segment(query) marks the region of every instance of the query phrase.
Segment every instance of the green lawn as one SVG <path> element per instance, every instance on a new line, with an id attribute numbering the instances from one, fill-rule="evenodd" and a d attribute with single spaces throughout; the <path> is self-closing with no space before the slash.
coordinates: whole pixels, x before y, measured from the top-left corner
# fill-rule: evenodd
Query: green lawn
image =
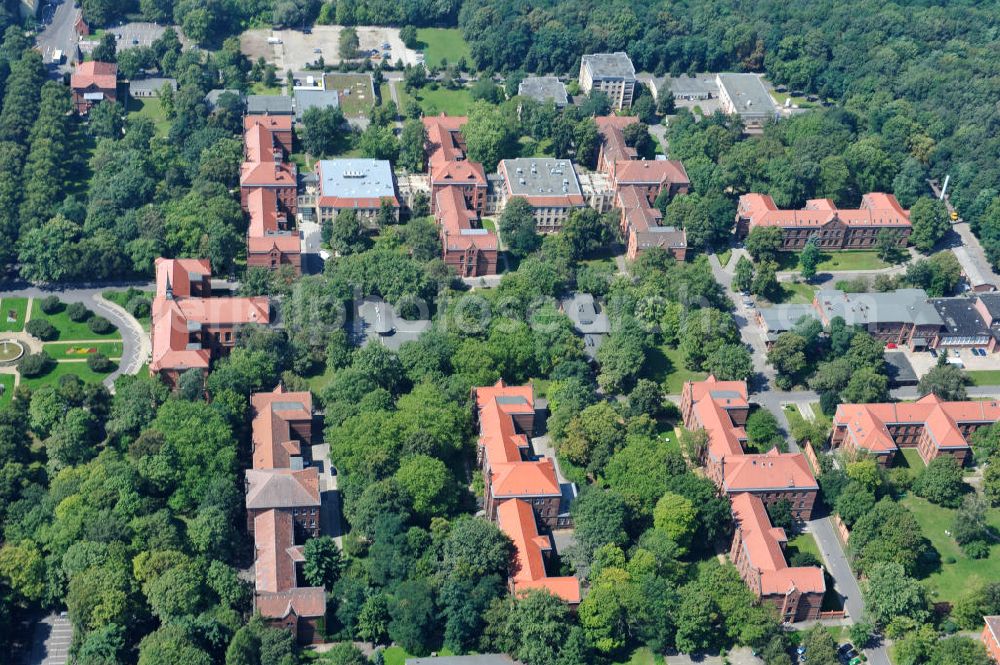
<path id="1" fill-rule="evenodd" d="M 414 98 L 418 101 L 426 116 L 437 115 L 443 112 L 448 115 L 466 115 L 472 103 L 471 93 L 467 87 L 455 90 L 439 87 L 435 90 L 428 86 L 415 91 Z"/>
<path id="2" fill-rule="evenodd" d="M 128 303 L 137 296 L 142 296 L 152 301 L 155 296 L 155 291 L 143 291 L 133 288 L 122 291 L 114 290 L 103 291 L 102 297 L 120 306 L 128 312 Z M 144 329 L 148 330 L 151 324 L 151 315 L 137 318 L 137 319 Z"/>
<path id="3" fill-rule="evenodd" d="M 138 99 L 130 96 L 127 100 L 129 116 L 147 117 L 152 121 L 155 127 L 157 135 L 162 136 L 166 136 L 169 131 L 171 124 L 167 117 L 160 98 L 154 97 Z"/>
<path id="4" fill-rule="evenodd" d="M 23 330 L 25 317 L 27 312 L 28 298 L 23 298 L 8 297 L 0 299 L 0 332 L 19 332 Z"/>
<path id="5" fill-rule="evenodd" d="M 618 660 L 612 661 L 612 665 L 661 665 L 665 662 L 663 655 L 655 654 L 647 647 L 639 647 L 628 656 Z"/>
<path id="6" fill-rule="evenodd" d="M 481 224 L 482 228 L 492 232 L 496 232 L 496 223 L 493 219 L 489 218 L 481 218 Z"/>
<path id="7" fill-rule="evenodd" d="M 781 296 L 775 301 L 776 303 L 803 304 L 807 304 L 813 301 L 816 290 L 811 286 L 805 283 L 799 282 L 780 282 Z"/>
<path id="8" fill-rule="evenodd" d="M 973 385 L 977 386 L 996 385 L 1000 385 L 1000 370 L 976 370 L 972 371 L 967 371 L 966 373 Z"/>
<path id="9" fill-rule="evenodd" d="M 526 136 L 522 136 L 519 140 L 520 148 L 519 156 L 523 158 L 538 157 L 549 157 L 553 156 L 552 143 L 550 139 L 544 139 L 541 141 L 537 141 L 530 137 Z"/>
<path id="10" fill-rule="evenodd" d="M 414 656 L 401 647 L 397 646 L 392 646 L 385 649 L 383 652 L 384 661 L 385 665 L 404 665 L 407 658 L 414 658 Z M 456 655 L 452 651 L 446 648 L 442 648 L 436 652 L 439 656 L 447 656 Z"/>
<path id="11" fill-rule="evenodd" d="M 640 377 L 650 379 L 662 384 L 667 394 L 680 394 L 684 381 L 701 380 L 706 378 L 707 374 L 703 372 L 695 372 L 685 369 L 683 363 L 684 355 L 682 351 L 664 346 L 652 349 L 648 354 Z"/>
<path id="12" fill-rule="evenodd" d="M 994 543 L 990 550 L 990 555 L 987 559 L 974 560 L 965 556 L 955 540 L 944 533 L 951 530 L 956 511 L 935 505 L 922 498 L 910 495 L 901 500 L 903 504 L 912 511 L 925 537 L 929 539 L 941 557 L 941 569 L 927 577 L 924 581 L 934 601 L 946 601 L 953 602 L 964 595 L 968 589 L 973 588 L 982 583 L 1000 579 L 1000 543 Z M 993 508 L 987 512 L 987 520 L 995 529 L 1000 529 L 1000 508 Z M 956 563 L 946 563 L 952 557 Z"/>
<path id="13" fill-rule="evenodd" d="M 84 382 L 99 383 L 105 379 L 107 374 L 94 372 L 90 370 L 85 362 L 59 362 L 51 372 L 41 377 L 33 378 L 28 378 L 22 377 L 22 384 L 26 385 L 33 390 L 46 385 L 54 385 L 58 384 L 59 378 L 64 375 L 75 374 Z M 113 362 L 112 371 L 117 367 Z"/>
<path id="14" fill-rule="evenodd" d="M 732 256 L 732 250 L 726 250 L 718 254 L 717 257 L 719 261 L 721 266 L 726 267 L 728 264 Z"/>
<path id="15" fill-rule="evenodd" d="M 427 66 L 436 66 L 445 61 L 450 64 L 454 64 L 463 56 L 471 65 L 471 56 L 469 47 L 458 28 L 421 28 L 416 31 L 419 47 L 424 53 Z"/>
<path id="16" fill-rule="evenodd" d="M 798 408 L 794 404 L 789 404 L 784 407 L 785 415 L 789 422 L 789 426 L 794 429 L 798 425 L 800 425 L 806 422 Z"/>
<path id="17" fill-rule="evenodd" d="M 0 406 L 4 405 L 10 402 L 13 398 L 15 377 L 11 374 L 0 374 Z"/>
<path id="18" fill-rule="evenodd" d="M 260 95 L 267 95 L 276 96 L 281 94 L 281 85 L 268 86 L 261 82 L 255 82 L 250 86 L 249 94 Z"/>
<path id="19" fill-rule="evenodd" d="M 893 456 L 892 468 L 906 469 L 910 478 L 915 478 L 926 467 L 916 448 L 908 447 L 906 448 L 900 448 L 898 453 Z"/>
<path id="20" fill-rule="evenodd" d="M 123 346 L 121 342 L 112 342 L 74 343 L 52 342 L 43 345 L 44 350 L 55 359 L 85 360 L 91 353 L 100 352 L 111 358 L 120 358 L 123 351 Z"/>
<path id="21" fill-rule="evenodd" d="M 328 90 L 334 89 L 338 91 L 340 107 L 346 117 L 366 116 L 375 103 L 372 80 L 370 74 L 346 73 L 330 73 L 325 75 L 325 83 Z"/>
<path id="22" fill-rule="evenodd" d="M 879 259 L 876 251 L 852 250 L 846 250 L 821 254 L 821 260 L 817 267 L 817 271 L 852 270 L 874 270 L 888 267 L 888 264 Z"/>
<path id="23" fill-rule="evenodd" d="M 86 322 L 75 322 L 70 319 L 65 308 L 61 312 L 51 315 L 47 315 L 41 310 L 40 301 L 36 299 L 32 302 L 31 319 L 47 319 L 58 331 L 57 341 L 88 340 L 121 340 L 121 334 L 116 328 L 109 333 L 100 335 L 91 331 Z"/>
<path id="24" fill-rule="evenodd" d="M 796 552 L 808 552 L 812 554 L 822 563 L 823 559 L 819 547 L 811 533 L 802 533 L 788 541 L 786 545 L 786 558 L 790 559 Z"/>

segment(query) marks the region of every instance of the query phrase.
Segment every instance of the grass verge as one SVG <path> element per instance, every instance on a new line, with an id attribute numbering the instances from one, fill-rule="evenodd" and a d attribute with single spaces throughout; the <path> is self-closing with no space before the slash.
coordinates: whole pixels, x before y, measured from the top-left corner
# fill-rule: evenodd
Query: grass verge
<path id="1" fill-rule="evenodd" d="M 77 375 L 83 382 L 100 383 L 105 379 L 108 373 L 99 373 L 91 371 L 85 362 L 58 362 L 55 368 L 47 374 L 41 377 L 29 378 L 22 377 L 22 384 L 26 385 L 33 390 L 46 385 L 57 385 L 61 377 L 67 375 Z M 117 363 L 112 363 L 112 372 L 117 368 Z"/>
<path id="2" fill-rule="evenodd" d="M 438 65 L 445 61 L 450 64 L 454 64 L 463 57 L 471 64 L 471 55 L 469 46 L 462 36 L 460 28 L 421 28 L 416 31 L 420 49 L 424 52 L 426 65 L 431 66 Z"/>
<path id="3" fill-rule="evenodd" d="M 469 89 L 463 88 L 455 90 L 439 87 L 435 90 L 430 87 L 424 87 L 414 92 L 413 97 L 418 101 L 426 116 L 438 115 L 443 112 L 448 115 L 466 115 L 473 101 Z"/>
<path id="4" fill-rule="evenodd" d="M 680 394 L 684 382 L 702 380 L 707 377 L 707 373 L 690 371 L 684 368 L 684 354 L 680 349 L 676 349 L 665 346 L 661 346 L 648 351 L 641 378 L 647 378 L 662 384 L 667 394 Z"/>
<path id="5" fill-rule="evenodd" d="M 99 352 L 110 358 L 120 358 L 123 352 L 123 344 L 119 342 L 95 342 L 89 343 L 57 342 L 43 344 L 43 348 L 50 356 L 58 360 L 85 360 L 89 355 Z"/>
<path id="6" fill-rule="evenodd" d="M 0 407 L 11 402 L 13 398 L 15 378 L 13 374 L 0 374 Z"/>

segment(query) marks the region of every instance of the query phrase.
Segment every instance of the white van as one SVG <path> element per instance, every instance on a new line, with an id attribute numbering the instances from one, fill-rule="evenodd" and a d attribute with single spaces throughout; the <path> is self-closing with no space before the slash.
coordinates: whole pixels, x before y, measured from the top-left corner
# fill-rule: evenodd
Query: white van
<path id="1" fill-rule="evenodd" d="M 281 39 L 277 37 L 270 37 L 267 41 L 268 44 L 276 45 L 281 44 L 283 43 Z"/>

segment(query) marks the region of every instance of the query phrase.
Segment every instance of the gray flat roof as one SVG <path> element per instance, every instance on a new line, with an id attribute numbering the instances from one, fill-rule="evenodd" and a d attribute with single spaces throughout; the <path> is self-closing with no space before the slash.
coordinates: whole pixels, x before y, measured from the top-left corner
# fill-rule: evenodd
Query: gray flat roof
<path id="1" fill-rule="evenodd" d="M 293 115 L 293 105 L 291 97 L 283 95 L 248 95 L 246 99 L 247 109 L 248 114 L 260 114 Z"/>
<path id="2" fill-rule="evenodd" d="M 372 198 L 395 197 L 395 190 L 390 162 L 384 160 L 366 159 L 333 159 L 319 162 L 320 186 L 322 195 L 349 198 Z"/>
<path id="3" fill-rule="evenodd" d="M 588 68 L 593 79 L 614 79 L 635 80 L 635 69 L 626 52 L 615 52 L 613 53 L 591 54 L 582 56 L 582 65 Z"/>
<path id="4" fill-rule="evenodd" d="M 416 341 L 433 323 L 429 320 L 408 320 L 399 316 L 392 305 L 375 296 L 370 296 L 357 306 L 354 324 L 356 336 L 361 344 L 371 340 L 377 340 L 391 350 L 398 350 L 406 341 Z"/>
<path id="5" fill-rule="evenodd" d="M 675 96 L 682 97 L 686 95 L 698 96 L 707 95 L 718 95 L 718 84 L 713 76 L 709 75 L 699 74 L 694 77 L 690 77 L 686 75 L 675 77 L 667 77 L 663 82 L 669 85 L 669 89 Z"/>
<path id="6" fill-rule="evenodd" d="M 911 384 L 916 384 L 918 381 L 918 377 L 913 367 L 903 352 L 897 351 L 891 351 L 884 354 L 884 358 L 888 366 L 888 372 L 893 383 L 902 385 Z"/>
<path id="7" fill-rule="evenodd" d="M 778 333 L 791 330 L 803 316 L 818 319 L 818 315 L 811 304 L 784 304 L 759 309 L 759 313 L 767 331 L 771 333 Z"/>
<path id="8" fill-rule="evenodd" d="M 129 81 L 129 91 L 140 90 L 151 90 L 154 92 L 161 90 L 164 85 L 169 85 L 175 92 L 177 89 L 177 81 L 173 78 L 154 77 L 152 78 L 138 79 Z"/>
<path id="9" fill-rule="evenodd" d="M 918 325 L 934 325 L 943 326 L 944 322 L 935 307 L 928 299 L 926 292 L 921 289 L 899 289 L 891 292 L 846 294 L 841 290 L 818 290 L 816 298 L 822 309 L 827 320 L 840 315 L 848 325 L 862 325 L 903 322 Z"/>
<path id="10" fill-rule="evenodd" d="M 558 106 L 564 106 L 569 103 L 565 85 L 558 78 L 551 76 L 543 77 L 526 77 L 519 85 L 518 94 L 541 102 L 552 101 Z"/>
<path id="11" fill-rule="evenodd" d="M 604 310 L 590 293 L 576 292 L 561 302 L 564 312 L 573 323 L 577 331 L 586 334 L 606 334 L 610 332 L 610 322 Z"/>
<path id="12" fill-rule="evenodd" d="M 989 335 L 991 330 L 975 308 L 975 300 L 963 297 L 956 298 L 937 298 L 931 301 L 936 310 L 944 321 L 947 332 L 951 335 L 966 336 L 976 336 Z"/>
<path id="13" fill-rule="evenodd" d="M 775 103 L 765 88 L 758 75 L 743 73 L 718 73 L 719 86 L 723 86 L 736 108 L 738 113 L 775 113 Z"/>
<path id="14" fill-rule="evenodd" d="M 296 119 L 301 119 L 304 113 L 309 109 L 315 107 L 323 108 L 330 107 L 339 107 L 339 95 L 337 91 L 333 90 L 328 91 L 324 90 L 300 90 L 295 92 L 295 115 Z"/>
<path id="15" fill-rule="evenodd" d="M 572 161 L 567 159 L 545 158 L 518 158 L 503 160 L 507 176 L 510 180 L 508 185 L 513 196 L 576 195 L 583 195 Z"/>

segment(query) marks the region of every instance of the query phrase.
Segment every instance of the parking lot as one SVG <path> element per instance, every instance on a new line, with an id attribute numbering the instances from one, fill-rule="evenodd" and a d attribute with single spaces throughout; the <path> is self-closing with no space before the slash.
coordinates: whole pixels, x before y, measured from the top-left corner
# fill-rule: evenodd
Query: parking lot
<path id="1" fill-rule="evenodd" d="M 340 64 L 339 45 L 340 26 L 322 26 L 316 25 L 308 34 L 295 30 L 281 30 L 257 29 L 244 32 L 241 36 L 241 50 L 252 62 L 262 57 L 269 63 L 274 64 L 280 72 L 302 70 L 322 56 L 324 63 L 328 65 Z M 401 59 L 404 64 L 417 64 L 418 52 L 405 47 L 399 37 L 399 30 L 395 28 L 358 26 L 357 29 L 361 51 L 378 50 L 381 54 L 384 44 L 388 44 L 391 62 Z M 277 39 L 281 43 L 273 43 Z"/>
<path id="2" fill-rule="evenodd" d="M 103 32 L 109 32 L 115 35 L 118 50 L 123 50 L 134 47 L 143 46 L 149 46 L 166 31 L 166 26 L 145 22 L 133 22 L 107 28 Z M 86 42 L 81 43 L 82 50 L 86 50 L 83 45 L 92 42 L 95 46 L 100 40 L 101 32 L 97 36 L 92 35 Z M 187 44 L 180 31 L 177 30 L 182 42 Z"/>
<path id="3" fill-rule="evenodd" d="M 24 660 L 25 665 L 65 665 L 68 661 L 68 653 L 72 638 L 72 627 L 65 614 L 51 614 L 35 624 L 34 641 L 30 652 Z"/>

